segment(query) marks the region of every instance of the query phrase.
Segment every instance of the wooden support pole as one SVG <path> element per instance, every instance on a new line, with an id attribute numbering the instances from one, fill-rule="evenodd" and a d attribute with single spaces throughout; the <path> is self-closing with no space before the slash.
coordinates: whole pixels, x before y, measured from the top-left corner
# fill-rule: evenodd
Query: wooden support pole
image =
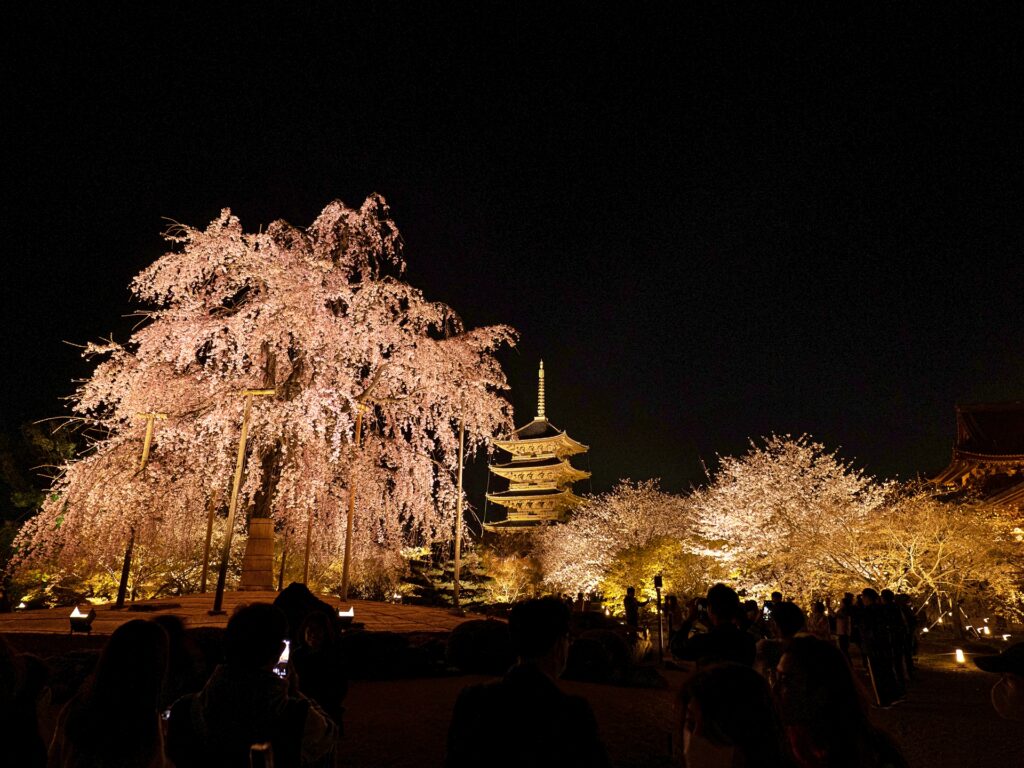
<path id="1" fill-rule="evenodd" d="M 116 601 L 115 608 L 123 608 L 127 592 L 127 585 L 129 579 L 135 539 L 135 527 L 131 526 L 129 540 L 126 547 Z M 164 420 L 168 417 L 164 413 L 150 412 L 137 414 L 137 416 L 144 417 L 147 421 L 139 472 L 144 472 L 149 460 L 154 430 L 154 423 L 156 419 Z"/>
<path id="2" fill-rule="evenodd" d="M 460 610 L 460 584 L 461 562 L 461 536 L 463 520 L 463 467 L 464 445 L 464 421 L 460 420 L 459 433 L 456 515 L 454 535 L 454 566 L 453 589 L 453 605 L 456 610 Z"/>
<path id="3" fill-rule="evenodd" d="M 355 495 L 355 475 L 353 474 L 350 479 L 349 487 L 348 508 L 342 581 L 341 594 L 341 601 L 347 601 L 350 583 L 350 571 L 353 531 Z M 353 452 L 353 458 L 360 445 L 361 437 L 362 418 L 365 407 L 360 402 L 357 407 L 357 411 Z"/>
<path id="4" fill-rule="evenodd" d="M 313 522 L 313 509 L 311 506 L 308 513 L 306 537 L 303 574 L 303 584 L 308 585 L 311 542 Z"/>
<path id="5" fill-rule="evenodd" d="M 207 590 L 207 582 L 214 517 L 216 508 L 220 493 L 220 489 L 214 489 L 208 503 L 208 515 L 201 576 L 199 593 L 205 593 Z"/>
<path id="6" fill-rule="evenodd" d="M 237 509 L 238 498 L 244 465 L 247 439 L 251 412 L 252 400 L 254 396 L 276 395 L 275 389 L 267 389 L 255 390 L 251 389 L 242 391 L 245 402 L 241 431 L 227 519 L 227 524 L 218 572 L 218 577 L 213 608 L 209 613 L 213 615 L 225 613 L 222 608 L 224 590 L 233 534 L 234 521 Z"/>
<path id="7" fill-rule="evenodd" d="M 134 526 L 130 528 L 130 536 L 126 547 L 115 605 L 115 608 L 123 608 L 125 602 L 135 540 L 135 530 Z"/>
<path id="8" fill-rule="evenodd" d="M 282 547 L 282 551 L 278 582 L 278 592 L 282 591 L 288 551 L 288 541 L 290 529 L 286 527 Z"/>

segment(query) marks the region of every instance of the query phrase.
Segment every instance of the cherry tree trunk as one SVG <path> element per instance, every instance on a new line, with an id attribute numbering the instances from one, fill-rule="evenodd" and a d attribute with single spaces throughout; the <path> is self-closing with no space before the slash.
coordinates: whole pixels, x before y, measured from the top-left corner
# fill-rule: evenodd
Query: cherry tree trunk
<path id="1" fill-rule="evenodd" d="M 274 590 L 273 569 L 274 539 L 274 523 L 270 516 L 274 496 L 280 476 L 281 459 L 281 450 L 278 446 L 263 457 L 263 483 L 255 497 L 242 564 L 242 571 L 239 589 L 243 591 Z"/>

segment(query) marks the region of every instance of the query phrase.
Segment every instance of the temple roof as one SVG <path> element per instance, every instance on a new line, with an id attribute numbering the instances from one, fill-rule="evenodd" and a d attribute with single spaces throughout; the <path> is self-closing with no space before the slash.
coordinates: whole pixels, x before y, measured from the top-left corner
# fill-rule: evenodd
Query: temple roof
<path id="1" fill-rule="evenodd" d="M 954 454 L 968 454 L 982 458 L 1011 458 L 1024 460 L 1024 401 L 1011 403 L 958 405 L 956 409 L 957 432 Z"/>
<path id="2" fill-rule="evenodd" d="M 511 455 L 511 461 L 491 464 L 490 472 L 508 482 L 507 490 L 486 494 L 487 501 L 504 509 L 504 518 L 492 519 L 485 510 L 484 528 L 488 529 L 505 528 L 526 528 L 540 524 L 565 521 L 568 510 L 582 502 L 581 498 L 572 493 L 572 483 L 588 478 L 591 474 L 573 467 L 567 457 L 587 452 L 588 447 L 576 441 L 548 421 L 545 410 L 544 369 L 542 361 L 538 374 L 538 401 L 537 414 L 534 419 L 516 430 L 506 440 L 494 440 L 492 444 Z"/>
<path id="3" fill-rule="evenodd" d="M 984 504 L 998 506 L 1014 506 L 1024 509 L 1024 482 L 1019 481 L 1024 474 L 1024 401 L 1010 403 L 960 405 L 956 406 L 956 438 L 950 464 L 930 481 L 937 485 L 979 495 Z"/>
<path id="4" fill-rule="evenodd" d="M 563 433 L 544 417 L 538 417 L 525 425 L 513 431 L 512 434 L 520 439 L 537 439 L 550 437 L 554 437 Z"/>
<path id="5" fill-rule="evenodd" d="M 562 458 L 573 455 L 586 452 L 588 447 L 576 441 L 563 432 L 557 432 L 553 435 L 545 437 L 528 439 L 494 440 L 492 444 L 513 455 L 513 461 L 529 460 L 550 457 Z"/>
<path id="6" fill-rule="evenodd" d="M 534 462 L 523 461 L 500 465 L 492 465 L 491 471 L 496 475 L 517 483 L 545 482 L 562 484 L 576 482 L 590 477 L 590 473 L 575 468 L 565 459 L 550 458 Z"/>
<path id="7" fill-rule="evenodd" d="M 1024 482 L 1020 482 L 993 496 L 987 499 L 985 503 L 990 506 L 999 506 L 1016 507 L 1024 511 Z"/>
<path id="8" fill-rule="evenodd" d="M 525 489 L 514 491 L 510 490 L 497 493 L 489 493 L 485 495 L 488 500 L 505 507 L 515 509 L 562 509 L 582 503 L 583 499 L 573 494 L 571 490 L 552 491 L 548 489 Z"/>

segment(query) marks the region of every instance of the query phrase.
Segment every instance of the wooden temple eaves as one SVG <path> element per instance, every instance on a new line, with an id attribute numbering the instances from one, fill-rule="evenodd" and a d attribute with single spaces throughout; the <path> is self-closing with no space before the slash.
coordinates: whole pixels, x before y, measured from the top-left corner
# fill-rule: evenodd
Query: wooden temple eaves
<path id="1" fill-rule="evenodd" d="M 545 464 L 531 464 L 525 466 L 514 462 L 506 464 L 492 465 L 491 470 L 493 474 L 508 480 L 512 485 L 533 486 L 545 485 L 557 488 L 567 483 L 573 483 L 589 478 L 591 474 L 573 467 L 569 461 L 562 459 Z"/>
<path id="2" fill-rule="evenodd" d="M 988 506 L 1014 508 L 1024 515 L 1024 402 L 962 405 L 956 406 L 956 438 L 950 464 L 942 471 L 930 479 L 934 485 L 956 493 L 972 494 Z"/>
<path id="3" fill-rule="evenodd" d="M 585 453 L 589 450 L 588 446 L 582 444 L 576 441 L 563 432 L 559 432 L 555 435 L 550 437 L 527 439 L 499 440 L 494 441 L 495 446 L 510 453 L 515 461 L 522 461 L 539 459 L 549 457 L 563 458 L 574 455 Z"/>
<path id="4" fill-rule="evenodd" d="M 511 529 L 525 530 L 533 526 L 565 521 L 571 509 L 584 501 L 572 492 L 572 484 L 590 477 L 591 473 L 575 468 L 568 457 L 587 453 L 588 447 L 576 441 L 548 421 L 545 410 L 544 370 L 541 362 L 538 378 L 538 410 L 534 419 L 516 430 L 507 439 L 494 441 L 495 446 L 509 455 L 510 459 L 490 465 L 490 473 L 508 484 L 505 491 L 486 493 L 487 502 L 499 511 L 492 515 L 485 509 L 484 529 L 488 530 Z"/>

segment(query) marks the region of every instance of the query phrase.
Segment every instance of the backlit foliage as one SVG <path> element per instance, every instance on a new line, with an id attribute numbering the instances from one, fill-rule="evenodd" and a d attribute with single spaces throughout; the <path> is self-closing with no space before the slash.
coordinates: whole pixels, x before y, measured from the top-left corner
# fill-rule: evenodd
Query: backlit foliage
<path id="1" fill-rule="evenodd" d="M 827 575 L 850 566 L 857 558 L 862 527 L 883 502 L 888 486 L 859 471 L 807 437 L 770 436 L 739 457 L 721 457 L 718 469 L 707 488 L 694 494 L 693 501 L 699 517 L 699 527 L 705 538 L 718 543 L 718 555 L 732 573 L 736 584 L 756 595 L 776 589 L 792 595 L 804 595 L 823 590 L 830 580 Z"/>
<path id="2" fill-rule="evenodd" d="M 586 593 L 602 591 L 615 606 L 620 605 L 627 586 L 635 586 L 641 594 L 653 596 L 653 576 L 663 572 L 666 593 L 675 589 L 670 571 L 687 563 L 700 571 L 704 563 L 687 559 L 695 547 L 692 509 L 688 498 L 661 491 L 657 480 L 635 482 L 626 480 L 619 483 L 612 491 L 590 499 L 574 511 L 569 523 L 547 528 L 537 536 L 536 554 L 547 584 L 553 588 L 574 595 L 580 591 Z M 695 580 L 703 585 L 704 579 L 698 574 Z M 677 579 L 681 582 L 689 580 L 681 575 Z"/>
<path id="3" fill-rule="evenodd" d="M 130 529 L 135 528 L 141 550 L 161 561 L 192 560 L 205 535 L 206 506 L 213 491 L 219 491 L 222 508 L 228 497 L 243 410 L 243 388 L 276 388 L 277 396 L 254 398 L 247 465 L 239 510 L 272 517 L 293 546 L 303 546 L 308 522 L 313 526 L 311 568 L 319 581 L 333 576 L 342 555 L 349 487 L 356 487 L 356 581 L 360 563 L 397 553 L 404 544 L 425 544 L 451 536 L 454 520 L 458 421 L 464 420 L 470 457 L 490 436 L 510 430 L 510 407 L 501 395 L 507 384 L 493 351 L 514 341 L 514 331 L 503 325 L 467 331 L 451 307 L 426 300 L 420 291 L 400 280 L 404 267 L 399 234 L 381 197 L 372 196 L 357 210 L 333 201 L 306 230 L 278 220 L 257 233 L 247 232 L 227 209 L 204 230 L 178 225 L 166 235 L 174 248 L 132 280 L 135 297 L 152 307 L 128 343 L 89 344 L 85 354 L 102 360 L 72 398 L 73 410 L 101 435 L 93 450 L 64 469 L 41 513 L 26 525 L 18 539 L 16 565 L 23 569 L 46 563 L 68 569 L 117 570 Z M 145 473 L 136 471 L 145 423 L 137 413 L 163 411 L 169 418 L 156 424 L 151 462 Z M 365 408 L 362 447 L 353 451 L 355 418 L 360 402 Z M 177 574 L 175 578 L 193 583 L 193 574 Z M 239 533 L 247 515 L 238 514 Z"/>

